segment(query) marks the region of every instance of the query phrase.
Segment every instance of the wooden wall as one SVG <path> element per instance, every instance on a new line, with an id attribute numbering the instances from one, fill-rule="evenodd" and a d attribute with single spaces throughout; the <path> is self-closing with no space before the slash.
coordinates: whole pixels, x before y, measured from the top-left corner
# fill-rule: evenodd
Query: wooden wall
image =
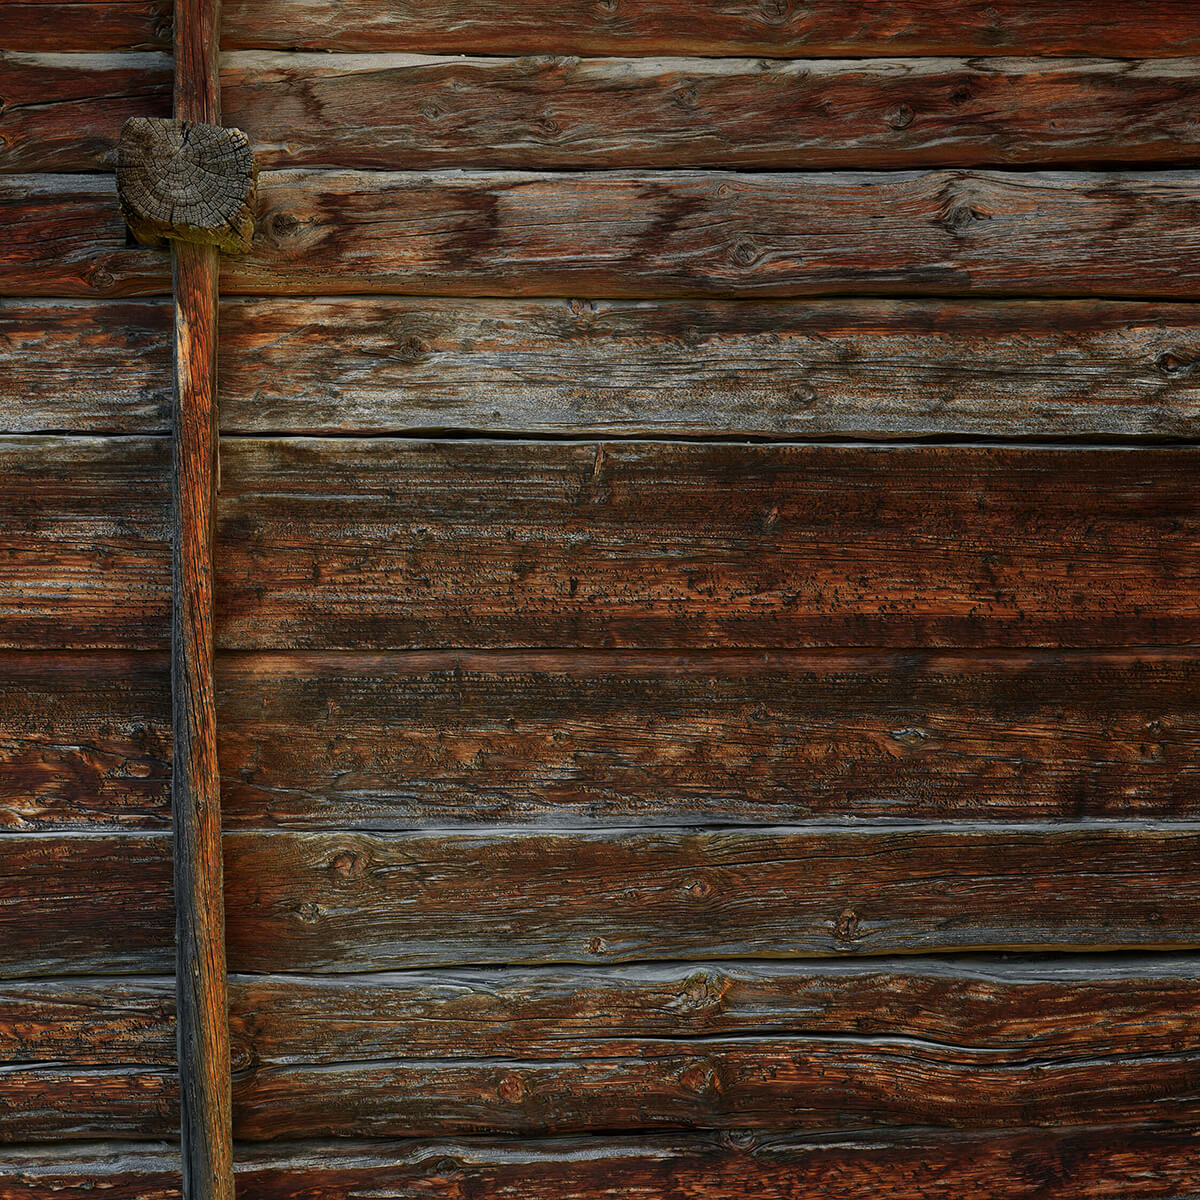
<path id="1" fill-rule="evenodd" d="M 225 0 L 224 119 L 250 133 L 263 169 L 255 249 L 222 265 L 218 676 L 239 1197 L 344 1199 L 370 1194 L 588 1200 L 613 1197 L 1184 1198 L 1200 1190 L 1200 442 L 1200 10 L 1189 0 L 741 3 L 622 0 L 395 4 Z M 111 147 L 125 117 L 170 111 L 170 14 L 163 0 L 25 0 L 0 5 L 0 201 L 7 225 L 0 284 L 0 1200 L 177 1197 L 169 809 L 168 546 L 169 257 L 129 244 L 114 198 Z"/>

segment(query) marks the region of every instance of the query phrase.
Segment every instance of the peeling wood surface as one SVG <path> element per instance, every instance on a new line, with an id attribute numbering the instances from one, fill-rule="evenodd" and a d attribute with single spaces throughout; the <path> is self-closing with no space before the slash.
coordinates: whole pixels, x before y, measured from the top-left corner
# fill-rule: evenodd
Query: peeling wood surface
<path id="1" fill-rule="evenodd" d="M 1189 830 L 1030 825 L 948 829 L 942 828 L 651 830 L 532 832 L 495 827 L 455 834 L 235 833 L 226 834 L 226 911 L 230 970 L 259 972 L 384 970 L 403 966 L 786 957 L 1002 949 L 1192 948 L 1200 944 L 1200 834 Z"/>
<path id="2" fill-rule="evenodd" d="M 163 54 L 25 54 L 0 51 L 0 172 L 68 172 L 112 169 L 115 164 L 115 146 L 125 121 L 132 117 L 169 117 L 171 109 L 172 67 L 170 58 Z M 0 44 L 11 44 L 3 32 L 4 20 L 0 16 Z"/>
<path id="3" fill-rule="evenodd" d="M 0 430 L 4 433 L 163 434 L 170 430 L 171 308 L 162 301 L 0 300 L 0 376 L 7 384 L 0 392 Z"/>
<path id="4" fill-rule="evenodd" d="M 261 175 L 259 229 L 252 253 L 222 263 L 222 292 L 231 294 L 396 293 L 626 297 L 713 295 L 781 297 L 820 294 L 942 294 L 1144 297 L 1194 299 L 1200 295 L 1200 175 L 1190 171 L 1142 173 L 1014 173 L 955 171 L 756 174 L 718 172 L 534 174 L 507 172 L 421 173 L 417 172 L 277 171 Z"/>
<path id="5" fill-rule="evenodd" d="M 661 825 L 706 820 L 746 824 L 810 819 L 1003 820 L 1104 817 L 1200 818 L 1196 761 L 1200 758 L 1200 658 L 1190 652 L 937 654 L 905 652 L 706 654 L 436 652 L 377 655 L 226 655 L 218 662 L 218 716 L 224 820 L 227 828 L 388 829 L 494 822 L 559 827 L 616 824 Z"/>
<path id="6" fill-rule="evenodd" d="M 155 654 L 10 652 L 0 655 L 0 828 L 14 831 L 168 829 L 171 750 L 169 667 L 164 655 Z"/>
<path id="7" fill-rule="evenodd" d="M 949 7 L 934 0 L 882 0 L 864 5 L 825 0 L 802 4 L 789 0 L 624 0 L 529 0 L 517 7 L 495 0 L 478 0 L 466 8 L 456 0 L 427 0 L 419 5 L 387 5 L 368 0 L 318 0 L 300 5 L 293 0 L 224 0 L 223 47 L 375 51 L 392 50 L 473 54 L 485 46 L 491 54 L 702 54 L 708 56 L 747 54 L 773 57 L 1044 54 L 1049 55 L 1109 54 L 1121 57 L 1165 57 L 1200 53 L 1200 19 L 1191 0 L 1141 0 L 1133 6 L 1116 1 L 966 0 Z"/>
<path id="8" fill-rule="evenodd" d="M 412 442 L 386 439 L 226 439 L 218 524 L 217 643 L 224 648 L 571 647 L 789 647 L 841 645 L 1122 645 L 1193 642 L 1200 627 L 1200 500 L 1195 483 L 1199 452 L 1189 448 L 1155 449 L 698 445 L 657 443 Z"/>
<path id="9" fill-rule="evenodd" d="M 133 649 L 165 647 L 169 625 L 169 573 L 167 460 L 170 452 L 165 439 L 32 437 L 0 437 L 0 505 L 5 515 L 5 527 L 0 533 L 0 647 L 50 649 L 76 647 Z"/>
<path id="10" fill-rule="evenodd" d="M 220 349 L 221 421 L 226 432 L 262 434 L 493 432 L 576 436 L 613 435 L 902 438 L 930 436 L 1200 438 L 1200 308 L 1191 305 L 1097 302 L 781 301 L 661 301 L 451 300 L 425 298 L 231 299 L 222 304 Z"/>
<path id="11" fill-rule="evenodd" d="M 864 168 L 996 164 L 1193 163 L 1200 154 L 1200 128 L 1193 117 L 1200 100 L 1200 60 L 905 59 L 796 61 L 698 58 L 584 59 L 556 56 L 533 58 L 441 58 L 391 54 L 350 55 L 234 53 L 223 58 L 222 93 L 225 121 L 249 132 L 261 166 L 390 169 L 482 167 L 547 169 L 695 167 L 773 169 Z"/>

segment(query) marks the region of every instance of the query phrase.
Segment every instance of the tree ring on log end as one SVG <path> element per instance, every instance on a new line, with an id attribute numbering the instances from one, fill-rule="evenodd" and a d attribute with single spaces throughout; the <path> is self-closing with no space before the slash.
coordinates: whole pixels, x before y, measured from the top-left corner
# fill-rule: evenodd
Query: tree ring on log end
<path id="1" fill-rule="evenodd" d="M 249 140 L 243 131 L 204 123 L 136 117 L 125 123 L 118 146 L 116 178 L 122 211 L 133 234 L 142 244 L 160 244 L 164 238 L 213 245 L 232 253 L 247 251 L 253 238 L 257 174 Z"/>

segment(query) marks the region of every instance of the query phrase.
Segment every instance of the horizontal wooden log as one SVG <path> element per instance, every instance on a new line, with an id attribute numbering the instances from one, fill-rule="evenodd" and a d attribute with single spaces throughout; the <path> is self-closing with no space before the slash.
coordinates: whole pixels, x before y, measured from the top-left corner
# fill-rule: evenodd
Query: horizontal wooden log
<path id="1" fill-rule="evenodd" d="M 243 294 L 382 293 L 603 296 L 615 298 L 710 295 L 787 297 L 820 294 L 941 294 L 1143 297 L 1193 299 L 1200 295 L 1200 175 L 1192 171 L 1145 173 L 1026 173 L 962 171 L 747 174 L 722 172 L 533 174 L 509 172 L 426 173 L 325 171 L 266 171 L 260 179 L 261 218 L 253 252 L 222 263 L 222 292 Z"/>
<path id="2" fill-rule="evenodd" d="M 0 506 L 6 517 L 0 536 L 0 647 L 48 649 L 72 647 L 159 648 L 167 643 L 169 619 L 169 573 L 167 469 L 170 451 L 165 439 L 54 437 L 0 437 Z"/>
<path id="3" fill-rule="evenodd" d="M 0 220 L 7 235 L 0 253 L 0 294 L 11 297 L 84 297 L 169 295 L 171 289 L 170 258 L 164 251 L 135 246 L 128 236 L 111 175 L 0 174 Z"/>
<path id="4" fill-rule="evenodd" d="M 486 653 L 413 652 L 382 655 L 226 655 L 219 660 L 216 692 L 225 827 L 399 829 L 486 821 L 581 826 L 605 823 L 667 825 L 699 820 L 770 823 L 820 817 L 1022 820 L 1061 817 L 1200 817 L 1200 658 L 1189 652 L 1114 654 L 925 654 L 906 652 L 780 654 Z"/>
<path id="5" fill-rule="evenodd" d="M 161 301 L 109 301 L 9 300 L 0 298 L 0 374 L 9 384 L 0 396 L 0 433 L 162 434 L 170 430 L 171 308 Z"/>
<path id="6" fill-rule="evenodd" d="M 170 115 L 173 71 L 170 58 L 162 54 L 28 54 L 0 52 L 0 172 L 81 171 L 112 168 L 115 162 L 114 149 L 125 120 L 135 116 L 165 117 Z"/>
<path id="7" fill-rule="evenodd" d="M 1192 163 L 1200 152 L 1200 136 L 1193 115 L 1200 101 L 1200 60 L 965 60 L 961 59 L 837 60 L 806 63 L 737 59 L 420 58 L 407 55 L 276 54 L 248 52 L 225 56 L 221 83 L 224 120 L 250 133 L 261 166 L 391 169 L 481 167 L 546 169 L 699 167 L 791 169 L 1078 163 Z"/>
<path id="8" fill-rule="evenodd" d="M 5 0 L 0 6 L 0 45 L 13 52 L 80 52 L 170 50 L 172 42 L 172 0 Z"/>
<path id="9" fill-rule="evenodd" d="M 72 974 L 163 972 L 173 969 L 173 918 L 170 834 L 106 835 L 0 834 L 0 978 Z"/>
<path id="10" fill-rule="evenodd" d="M 424 966 L 849 955 L 995 949 L 1191 948 L 1200 945 L 1200 835 L 1193 830 L 1025 826 L 965 829 L 892 828 L 538 832 L 499 828 L 477 833 L 393 835 L 265 833 L 229 833 L 225 840 L 228 961 L 232 972 L 336 972 Z"/>
<path id="11" fill-rule="evenodd" d="M 883 1125 L 984 1128 L 1196 1120 L 1200 1107 L 1195 1088 L 1200 1076 L 1200 1052 L 1143 1057 L 1117 1056 L 1056 1063 L 1016 1061 L 1007 1052 L 967 1052 L 901 1039 L 799 1039 L 777 1035 L 764 1039 L 671 1041 L 648 1055 L 522 1063 L 468 1060 L 356 1062 L 330 1067 L 260 1068 L 234 1088 L 235 1132 L 252 1141 L 315 1136 L 438 1136 L 479 1133 L 542 1134 L 635 1132 L 641 1129 L 820 1129 Z"/>
<path id="12" fill-rule="evenodd" d="M 1072 957 L 897 959 L 858 962 L 654 964 L 599 968 L 502 968 L 341 976 L 235 976 L 230 984 L 234 1070 L 252 1072 L 262 1066 L 342 1066 L 373 1060 L 569 1060 L 670 1056 L 693 1039 L 697 1045 L 725 1038 L 883 1038 L 1007 1054 L 1012 1062 L 1067 1062 L 1096 1057 L 1173 1055 L 1200 1053 L 1195 1013 L 1200 1001 L 1200 966 L 1192 957 L 1088 955 Z M 68 994 L 69 984 L 44 985 Z"/>
<path id="13" fill-rule="evenodd" d="M 458 1139 L 438 1142 L 332 1142 L 240 1148 L 237 1170 L 238 1195 L 246 1200 L 296 1200 L 316 1194 L 324 1200 L 350 1200 L 383 1187 L 401 1194 L 445 1194 L 447 1189 L 505 1200 L 613 1200 L 617 1196 L 681 1194 L 700 1200 L 869 1200 L 885 1195 L 891 1200 L 1112 1200 L 1186 1200 L 1196 1189 L 1200 1130 L 1189 1125 L 1111 1131 L 1107 1129 L 966 1133 L 907 1130 L 791 1136 L 662 1134 L 642 1137 L 521 1140 Z M 179 1200 L 178 1154 L 171 1146 L 111 1143 L 82 1147 L 31 1147 L 7 1151 L 12 1168 L 0 1180 L 0 1200 L 90 1200 L 100 1182 L 107 1200 Z"/>
<path id="14" fill-rule="evenodd" d="M 829 645 L 1112 645 L 1188 643 L 1196 638 L 1200 556 L 1200 498 L 1195 483 L 1200 451 L 1184 448 L 1146 450 L 702 445 L 651 443 L 406 442 L 383 439 L 278 440 L 230 439 L 224 444 L 218 530 L 217 640 L 224 648 L 485 646 L 790 647 Z"/>
<path id="15" fill-rule="evenodd" d="M 62 829 L 164 829 L 170 825 L 171 724 L 168 662 L 158 654 L 0 653 L 0 828 L 18 831 Z"/>
<path id="16" fill-rule="evenodd" d="M 220 345 L 221 421 L 227 433 L 527 432 L 540 434 L 885 438 L 933 436 L 1195 438 L 1200 416 L 1200 308 L 1097 301 L 943 303 L 938 301 L 600 302 L 343 298 L 335 301 L 231 299 L 222 304 Z"/>
<path id="17" fill-rule="evenodd" d="M 933 0 L 886 0 L 868 5 L 848 5 L 838 0 L 720 3 L 710 0 L 629 0 L 598 4 L 591 0 L 527 0 L 517 8 L 495 0 L 478 0 L 467 9 L 448 0 L 401 7 L 364 0 L 297 4 L 294 0 L 224 0 L 223 45 L 227 48 L 300 48 L 367 51 L 394 50 L 474 54 L 484 47 L 492 54 L 744 54 L 783 57 L 902 55 L 1108 54 L 1120 57 L 1159 57 L 1200 53 L 1200 18 L 1190 0 L 1143 0 L 1134 7 L 1112 0 L 1059 2 L 1020 0 L 970 0 L 948 7 Z"/>

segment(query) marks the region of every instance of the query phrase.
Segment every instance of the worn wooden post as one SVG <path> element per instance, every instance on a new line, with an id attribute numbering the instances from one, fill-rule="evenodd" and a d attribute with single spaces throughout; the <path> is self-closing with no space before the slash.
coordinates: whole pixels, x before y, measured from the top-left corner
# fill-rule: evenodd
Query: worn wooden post
<path id="1" fill-rule="evenodd" d="M 232 1126 L 220 804 L 213 683 L 213 583 L 212 546 L 217 470 L 215 367 L 218 251 L 215 245 L 173 240 L 175 312 L 175 383 L 173 489 L 174 523 L 172 677 L 174 746 L 173 804 L 177 966 L 178 1039 L 184 1200 L 233 1200 Z M 220 119 L 218 66 L 219 0 L 175 0 L 175 116 L 178 121 L 218 124 Z"/>

